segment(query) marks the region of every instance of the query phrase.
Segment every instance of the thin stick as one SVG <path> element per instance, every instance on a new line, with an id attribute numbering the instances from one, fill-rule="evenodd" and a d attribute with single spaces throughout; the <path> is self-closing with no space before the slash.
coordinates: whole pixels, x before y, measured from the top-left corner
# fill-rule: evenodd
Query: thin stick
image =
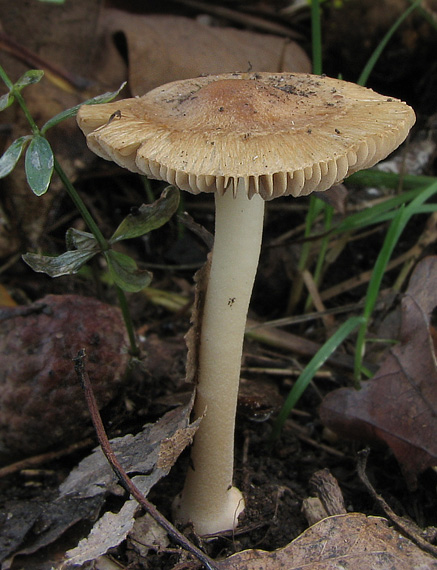
<path id="1" fill-rule="evenodd" d="M 0 468 L 0 478 L 9 476 L 22 470 L 38 466 L 60 458 L 66 455 L 74 453 L 80 449 L 93 445 L 95 442 L 93 438 L 88 438 L 73 444 L 63 449 L 56 451 L 48 452 L 38 455 L 26 458 Z"/>
<path id="2" fill-rule="evenodd" d="M 163 527 L 174 541 L 196 557 L 209 570 L 219 570 L 215 562 L 202 551 L 194 545 L 156 509 L 156 507 L 145 498 L 141 492 L 130 479 L 119 462 L 112 449 L 104 428 L 95 398 L 89 377 L 84 364 L 85 350 L 81 349 L 73 360 L 75 364 L 75 371 L 81 383 L 97 436 L 103 452 L 123 488 L 136 499 L 140 505 L 159 525 Z"/>
<path id="3" fill-rule="evenodd" d="M 34 68 L 43 69 L 51 75 L 61 80 L 69 92 L 77 90 L 82 91 L 90 86 L 91 82 L 86 79 L 73 74 L 40 57 L 39 55 L 27 49 L 23 46 L 16 42 L 2 31 L 0 31 L 0 46 L 2 50 L 10 54 L 15 58 L 29 66 Z"/>
<path id="4" fill-rule="evenodd" d="M 381 507 L 385 514 L 402 533 L 413 541 L 423 550 L 435 556 L 437 555 L 437 548 L 424 539 L 420 534 L 420 528 L 418 528 L 418 532 L 414 532 L 412 525 L 403 518 L 397 515 L 386 502 L 381 495 L 378 494 L 367 477 L 366 470 L 367 461 L 369 453 L 369 449 L 365 449 L 358 454 L 357 468 L 357 472 L 360 479 L 365 486 L 372 497 Z"/>

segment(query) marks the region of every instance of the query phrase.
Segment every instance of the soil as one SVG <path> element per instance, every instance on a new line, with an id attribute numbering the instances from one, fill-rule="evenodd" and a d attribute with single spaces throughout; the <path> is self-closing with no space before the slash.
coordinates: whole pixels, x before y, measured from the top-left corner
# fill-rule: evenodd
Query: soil
<path id="1" fill-rule="evenodd" d="M 340 486 L 346 511 L 384 516 L 383 508 L 369 493 L 357 473 L 357 457 L 366 444 L 345 441 L 328 432 L 320 422 L 317 410 L 324 395 L 338 387 L 351 384 L 351 373 L 342 366 L 328 365 L 308 388 L 276 441 L 270 439 L 274 419 L 295 378 L 291 370 L 301 369 L 308 360 L 304 357 L 247 340 L 242 375 L 244 380 L 237 423 L 235 481 L 247 499 L 247 507 L 237 532 L 202 542 L 212 558 L 225 556 L 249 548 L 272 550 L 285 546 L 309 526 L 302 509 L 303 501 L 314 494 L 313 474 L 327 468 Z M 132 294 L 129 299 L 137 330 L 152 344 L 143 367 L 136 371 L 118 399 L 102 412 L 109 437 L 138 432 L 145 423 L 155 421 L 186 394 L 184 337 L 189 327 L 189 311 L 183 308 L 176 313 L 154 304 L 141 294 Z M 418 111 L 418 129 L 426 128 L 430 137 L 436 136 L 429 126 L 437 111 L 434 94 L 436 75 L 430 55 L 435 53 L 436 30 L 420 41 L 406 43 L 406 34 L 396 36 L 377 68 L 374 88 L 408 100 Z M 303 241 L 268 247 L 274 239 L 304 221 L 306 201 L 302 199 L 297 206 L 278 199 L 268 212 L 263 251 L 251 308 L 252 316 L 265 320 L 282 317 L 286 308 L 290 284 L 290 269 Z M 137 259 L 145 258 L 154 272 L 153 287 L 169 292 L 193 295 L 193 271 L 205 260 L 207 249 L 204 243 L 173 219 L 169 224 L 144 239 L 129 244 L 129 253 Z M 437 525 L 436 472 L 428 471 L 420 476 L 416 490 L 408 487 L 400 468 L 389 449 L 372 445 L 367 465 L 367 473 L 373 486 L 397 514 L 412 519 L 424 531 Z M 84 447 L 27 469 L 21 469 L 0 479 L 0 506 L 14 499 L 30 504 L 56 496 L 56 490 L 74 466 L 89 453 L 95 442 L 92 430 L 87 428 L 83 438 L 90 436 Z M 108 164 L 99 176 L 78 182 L 78 189 L 88 196 L 90 209 L 97 211 L 105 227 L 114 228 L 129 211 L 129 204 L 142 204 L 144 187 L 136 178 Z M 22 264 L 15 264 L 3 273 L 3 281 L 17 302 L 30 302 L 50 293 L 59 294 L 72 293 L 98 297 L 116 305 L 116 298 L 110 289 L 80 277 L 52 279 L 35 273 Z M 348 79 L 356 79 L 362 62 L 351 65 L 356 53 L 351 48 L 350 6 L 342 12 L 332 9 L 325 14 L 327 34 L 327 73 L 335 76 L 346 61 Z M 327 288 L 350 276 L 371 269 L 384 235 L 383 227 L 369 238 L 351 243 L 331 267 L 323 286 Z M 163 570 L 197 568 L 196 560 L 180 558 L 173 545 L 143 557 L 127 542 L 110 554 L 121 568 Z M 12 570 L 49 570 L 65 551 L 86 535 L 92 523 L 81 521 L 68 530 L 54 543 L 34 553 L 18 556 L 11 566 Z M 152 489 L 149 498 L 165 516 L 170 517 L 172 500 L 181 488 L 189 456 L 185 450 L 169 474 Z M 68 220 L 68 226 L 54 223 L 72 210 L 67 196 L 58 202 L 52 216 L 53 230 L 49 227 L 40 245 L 42 249 L 62 252 L 65 230 L 78 220 Z M 184 196 L 184 208 L 209 231 L 213 232 L 213 207 L 210 198 Z M 285 329 L 304 338 L 323 343 L 325 329 L 312 321 Z M 387 77 L 385 71 L 406 52 L 416 62 L 417 53 L 422 54 L 419 69 L 406 64 L 403 76 Z M 364 286 L 347 291 L 332 301 L 332 307 L 361 302 L 365 290 Z M 396 253 L 406 251 L 419 237 L 421 223 L 407 231 Z M 395 296 L 384 310 L 376 315 L 374 326 L 397 305 Z M 435 156 L 430 158 L 425 173 L 436 175 Z M 121 507 L 120 498 L 109 499 L 103 509 Z M 364 191 L 356 191 L 352 201 L 358 204 L 367 197 Z M 128 197 L 117 199 L 120 184 L 129 188 Z M 422 74 L 417 89 L 411 76 L 418 71 Z M 389 293 L 393 280 L 389 275 L 383 289 Z M 158 195 L 163 185 L 153 183 L 154 192 Z M 435 242 L 422 254 L 435 253 Z M 106 199 L 112 185 L 114 189 L 110 204 Z M 64 442 L 56 451 L 66 449 L 71 442 Z M 344 353 L 350 352 L 354 345 L 345 344 Z M 189 268 L 168 269 L 175 264 Z M 412 22 L 408 29 L 411 35 L 415 28 Z"/>

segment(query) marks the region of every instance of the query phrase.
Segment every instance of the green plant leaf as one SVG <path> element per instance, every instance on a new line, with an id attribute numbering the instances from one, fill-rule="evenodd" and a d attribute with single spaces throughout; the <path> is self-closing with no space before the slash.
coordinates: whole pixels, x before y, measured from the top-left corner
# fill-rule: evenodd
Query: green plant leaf
<path id="1" fill-rule="evenodd" d="M 58 256 L 54 257 L 31 253 L 27 253 L 22 256 L 22 258 L 35 272 L 44 273 L 53 278 L 65 275 L 74 274 L 88 261 L 98 252 L 94 250 L 90 251 L 84 250 L 76 250 L 72 251 L 68 251 Z"/>
<path id="2" fill-rule="evenodd" d="M 25 170 L 28 183 L 34 193 L 39 197 L 46 192 L 49 186 L 53 171 L 54 165 L 54 158 L 52 150 L 47 140 L 43 137 L 39 135 L 35 135 L 32 139 L 26 153 L 25 160 Z"/>
<path id="3" fill-rule="evenodd" d="M 168 186 L 162 193 L 160 198 L 152 204 L 148 205 L 144 204 L 134 213 L 129 214 L 120 224 L 109 241 L 115 243 L 122 240 L 136 238 L 162 226 L 172 217 L 177 210 L 179 203 L 179 190 L 172 186 Z"/>
<path id="4" fill-rule="evenodd" d="M 152 279 L 152 274 L 147 271 L 139 270 L 135 261 L 129 256 L 113 250 L 108 250 L 105 254 L 111 276 L 116 284 L 125 291 L 130 292 L 137 292 L 143 289 L 149 285 Z"/>
<path id="5" fill-rule="evenodd" d="M 49 129 L 53 127 L 63 121 L 70 118 L 75 117 L 79 109 L 83 105 L 91 105 L 110 102 L 112 100 L 119 94 L 126 84 L 125 81 L 119 88 L 118 90 L 111 92 L 107 92 L 90 99 L 71 108 L 61 112 L 50 119 L 43 125 L 40 132 L 43 134 Z"/>
<path id="6" fill-rule="evenodd" d="M 13 96 L 9 91 L 8 93 L 4 94 L 0 97 L 0 111 L 4 110 L 10 106 L 14 101 L 15 100 Z"/>
<path id="7" fill-rule="evenodd" d="M 0 178 L 4 178 L 13 171 L 23 151 L 26 144 L 33 137 L 29 136 L 24 136 L 17 139 L 11 144 L 5 152 L 0 159 Z"/>
<path id="8" fill-rule="evenodd" d="M 98 243 L 93 234 L 73 228 L 69 228 L 66 233 L 66 245 L 68 250 L 72 250 L 76 249 L 81 250 L 94 250 L 97 252 L 99 251 L 99 247 Z"/>
<path id="9" fill-rule="evenodd" d="M 25 87 L 39 82 L 44 77 L 44 71 L 40 70 L 28 70 L 20 77 L 14 85 L 14 89 L 20 91 Z"/>

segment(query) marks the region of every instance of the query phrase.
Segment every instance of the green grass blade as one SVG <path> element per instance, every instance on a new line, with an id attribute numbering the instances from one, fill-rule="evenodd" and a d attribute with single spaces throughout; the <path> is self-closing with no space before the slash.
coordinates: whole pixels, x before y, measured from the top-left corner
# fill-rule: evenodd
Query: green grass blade
<path id="1" fill-rule="evenodd" d="M 401 188 L 404 190 L 418 189 L 420 187 L 427 187 L 433 182 L 437 180 L 436 177 L 421 175 L 398 174 L 375 169 L 367 169 L 355 173 L 348 177 L 348 183 L 353 186 L 368 188 L 369 187 L 383 187 L 397 189 Z"/>
<path id="2" fill-rule="evenodd" d="M 365 85 L 376 63 L 380 57 L 388 42 L 399 27 L 412 11 L 418 7 L 422 0 L 416 0 L 409 8 L 405 10 L 388 31 L 372 54 L 356 82 L 360 85 Z"/>
<path id="3" fill-rule="evenodd" d="M 437 182 L 435 182 L 426 189 L 421 191 L 409 204 L 402 207 L 393 219 L 391 223 L 382 247 L 377 259 L 367 291 L 366 298 L 365 307 L 363 311 L 364 322 L 359 331 L 356 345 L 355 358 L 355 380 L 358 384 L 360 378 L 362 362 L 365 350 L 365 339 L 367 332 L 368 323 L 378 297 L 382 281 L 387 265 L 403 231 L 413 215 L 415 215 L 421 211 L 423 204 L 437 193 Z"/>
<path id="4" fill-rule="evenodd" d="M 273 427 L 272 438 L 278 437 L 285 421 L 293 408 L 303 393 L 306 389 L 316 373 L 325 362 L 335 351 L 347 337 L 351 333 L 364 322 L 364 317 L 352 317 L 342 324 L 339 328 L 320 349 L 310 361 L 296 382 L 289 394 L 283 406 Z"/>
<path id="5" fill-rule="evenodd" d="M 319 0 L 311 0 L 311 21 L 312 43 L 312 65 L 313 73 L 317 75 L 322 75 L 322 49 L 321 28 L 320 5 Z"/>
<path id="6" fill-rule="evenodd" d="M 424 192 L 424 188 L 421 187 L 415 190 L 408 191 L 388 199 L 362 211 L 352 214 L 343 220 L 337 227 L 333 229 L 333 234 L 338 234 L 376 224 L 382 221 L 386 221 L 393 218 L 398 207 L 410 203 Z"/>

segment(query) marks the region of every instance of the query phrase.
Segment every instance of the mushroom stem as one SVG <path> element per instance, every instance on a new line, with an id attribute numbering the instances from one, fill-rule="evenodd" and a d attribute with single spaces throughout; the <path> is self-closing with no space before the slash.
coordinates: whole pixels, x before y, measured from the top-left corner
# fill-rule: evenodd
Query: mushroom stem
<path id="1" fill-rule="evenodd" d="M 178 507 L 177 517 L 184 522 L 191 521 L 198 534 L 203 535 L 233 529 L 237 523 L 238 515 L 244 510 L 244 500 L 240 491 L 232 486 L 234 453 L 234 430 L 244 335 L 248 309 L 259 259 L 263 229 L 264 201 L 258 194 L 248 199 L 244 188 L 238 188 L 235 197 L 229 189 L 223 196 L 216 195 L 216 226 L 210 273 L 204 307 L 200 339 L 198 381 L 195 410 L 196 417 L 204 415 L 195 437 L 191 456 L 192 460 Z"/>

